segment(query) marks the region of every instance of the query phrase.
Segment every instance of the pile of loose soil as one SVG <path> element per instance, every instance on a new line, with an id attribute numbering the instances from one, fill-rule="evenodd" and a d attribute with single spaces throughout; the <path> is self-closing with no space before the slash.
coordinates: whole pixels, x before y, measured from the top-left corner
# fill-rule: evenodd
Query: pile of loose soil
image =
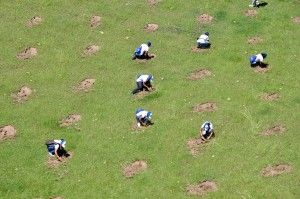
<path id="1" fill-rule="evenodd" d="M 7 126 L 0 127 L 0 141 L 2 140 L 14 138 L 15 137 L 17 132 L 15 128 L 11 125 L 7 125 Z"/>
<path id="2" fill-rule="evenodd" d="M 65 165 L 68 160 L 73 157 L 73 152 L 67 152 L 71 155 L 70 156 L 66 158 L 67 157 L 63 157 L 62 160 L 63 161 L 59 161 L 56 157 L 52 156 L 49 157 L 47 161 L 47 164 L 49 168 L 57 168 L 62 165 Z"/>
<path id="3" fill-rule="evenodd" d="M 299 24 L 300 24 L 300 17 L 298 16 L 294 17 L 293 16 L 292 20 L 294 23 Z"/>
<path id="4" fill-rule="evenodd" d="M 92 16 L 90 20 L 90 26 L 93 28 L 98 27 L 101 23 L 101 17 L 99 16 Z"/>
<path id="5" fill-rule="evenodd" d="M 205 49 L 194 47 L 193 48 L 192 46 L 191 51 L 197 53 L 209 52 L 210 49 L 208 48 L 209 49 Z"/>
<path id="6" fill-rule="evenodd" d="M 250 9 L 246 11 L 245 14 L 245 15 L 249 17 L 253 17 L 257 15 L 257 11 L 252 9 Z"/>
<path id="7" fill-rule="evenodd" d="M 193 156 L 195 156 L 199 154 L 203 148 L 205 143 L 200 139 L 191 139 L 187 141 L 187 146 Z"/>
<path id="8" fill-rule="evenodd" d="M 143 28 L 148 32 L 152 32 L 156 31 L 159 27 L 158 24 L 154 24 L 150 23 L 152 24 L 148 24 Z"/>
<path id="9" fill-rule="evenodd" d="M 194 71 L 188 76 L 189 81 L 190 80 L 199 80 L 211 75 L 213 74 L 208 70 L 206 69 L 198 69 Z"/>
<path id="10" fill-rule="evenodd" d="M 211 181 L 204 181 L 200 183 L 195 185 L 189 185 L 187 188 L 187 193 L 190 195 L 203 196 L 210 192 L 218 191 L 217 190 L 217 184 L 215 182 Z"/>
<path id="11" fill-rule="evenodd" d="M 252 37 L 248 39 L 248 44 L 257 44 L 263 42 L 263 41 L 260 37 L 256 36 L 254 37 Z"/>
<path id="12" fill-rule="evenodd" d="M 147 0 L 147 2 L 149 6 L 153 6 L 157 5 L 160 1 L 161 0 Z"/>
<path id="13" fill-rule="evenodd" d="M 84 51 L 84 55 L 92 55 L 96 53 L 100 50 L 100 47 L 96 45 L 91 45 L 87 47 L 86 48 Z"/>
<path id="14" fill-rule="evenodd" d="M 261 98 L 262 100 L 269 101 L 273 101 L 278 99 L 279 98 L 279 94 L 277 93 L 266 93 L 262 95 Z"/>
<path id="15" fill-rule="evenodd" d="M 81 120 L 81 116 L 76 114 L 72 114 L 68 116 L 67 117 L 60 121 L 60 126 L 63 127 L 67 127 L 72 125 L 80 121 Z"/>
<path id="16" fill-rule="evenodd" d="M 258 66 L 254 68 L 254 71 L 257 73 L 265 73 L 269 71 L 270 70 L 270 66 L 266 67 L 262 67 Z"/>
<path id="17" fill-rule="evenodd" d="M 212 102 L 208 102 L 206 103 L 196 104 L 198 105 L 194 106 L 193 111 L 196 112 L 212 112 L 216 110 L 217 108 L 216 103 Z"/>
<path id="18" fill-rule="evenodd" d="M 57 197 L 52 197 L 49 199 L 64 199 L 64 198 L 60 196 L 55 196 Z"/>
<path id="19" fill-rule="evenodd" d="M 42 19 L 40 16 L 35 16 L 33 17 L 26 23 L 27 27 L 33 28 L 31 27 L 37 26 L 41 24 L 43 20 Z"/>
<path id="20" fill-rule="evenodd" d="M 96 80 L 97 79 L 85 79 L 79 83 L 76 87 L 77 92 L 78 91 L 82 91 L 86 92 L 89 91 L 94 84 Z"/>
<path id="21" fill-rule="evenodd" d="M 212 22 L 213 18 L 213 17 L 207 14 L 203 14 L 199 16 L 197 16 L 197 21 L 202 24 L 207 24 Z"/>
<path id="22" fill-rule="evenodd" d="M 123 172 L 124 176 L 128 177 L 132 177 L 137 174 L 142 172 L 143 171 L 147 169 L 147 163 L 145 161 L 139 160 L 137 161 L 136 161 L 128 165 L 123 168 Z"/>
<path id="23" fill-rule="evenodd" d="M 29 87 L 23 86 L 19 91 L 13 94 L 12 95 L 13 100 L 16 102 L 20 103 L 25 101 L 28 100 L 29 96 L 32 94 L 32 90 Z"/>
<path id="24" fill-rule="evenodd" d="M 262 135 L 270 136 L 273 135 L 281 134 L 285 131 L 285 127 L 283 125 L 279 124 L 280 125 L 276 125 L 268 129 L 263 132 L 262 131 Z"/>
<path id="25" fill-rule="evenodd" d="M 17 58 L 21 60 L 30 59 L 34 57 L 38 54 L 37 49 L 32 47 L 28 47 L 30 48 L 27 48 L 21 52 L 17 54 Z"/>
<path id="26" fill-rule="evenodd" d="M 293 167 L 287 164 L 277 164 L 279 165 L 269 166 L 265 168 L 261 171 L 261 175 L 267 177 L 271 177 L 279 175 L 284 173 L 288 173 L 292 171 Z"/>

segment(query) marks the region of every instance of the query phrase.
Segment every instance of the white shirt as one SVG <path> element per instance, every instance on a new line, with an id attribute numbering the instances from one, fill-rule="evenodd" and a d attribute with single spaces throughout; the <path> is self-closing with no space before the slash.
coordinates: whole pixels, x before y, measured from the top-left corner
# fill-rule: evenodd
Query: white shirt
<path id="1" fill-rule="evenodd" d="M 149 46 L 146 44 L 141 44 L 140 48 L 141 46 L 141 51 L 140 55 L 143 55 L 145 53 L 143 52 L 148 52 L 149 50 Z"/>
<path id="2" fill-rule="evenodd" d="M 137 118 L 143 118 L 147 117 L 147 115 L 148 111 L 143 110 L 143 111 L 138 112 L 136 115 Z"/>
<path id="3" fill-rule="evenodd" d="M 263 61 L 263 57 L 262 54 L 257 54 L 256 56 L 256 60 L 254 61 L 258 62 L 262 62 Z"/>
<path id="4" fill-rule="evenodd" d="M 206 44 L 204 43 L 209 43 L 209 37 L 207 35 L 203 34 L 202 34 L 197 41 L 197 43 Z"/>
<path id="5" fill-rule="evenodd" d="M 213 124 L 210 122 L 207 121 L 203 123 L 201 127 L 203 129 L 202 134 L 205 135 L 206 133 L 205 128 L 204 130 L 205 124 L 209 123 L 210 125 L 210 127 L 209 132 L 213 131 Z"/>
<path id="6" fill-rule="evenodd" d="M 146 82 L 148 80 L 149 76 L 150 75 L 141 75 L 141 77 L 140 75 L 136 81 L 137 82 Z"/>
<path id="7" fill-rule="evenodd" d="M 65 140 L 64 143 L 60 140 L 54 140 L 55 144 L 56 142 L 55 146 L 55 150 L 57 150 L 59 148 L 59 144 L 60 146 L 61 144 L 64 149 L 66 142 Z"/>

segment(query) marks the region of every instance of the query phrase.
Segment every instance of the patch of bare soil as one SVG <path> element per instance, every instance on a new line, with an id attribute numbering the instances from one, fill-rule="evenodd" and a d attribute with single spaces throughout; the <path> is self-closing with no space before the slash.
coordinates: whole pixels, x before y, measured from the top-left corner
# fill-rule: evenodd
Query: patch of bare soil
<path id="1" fill-rule="evenodd" d="M 62 161 L 60 161 L 55 157 L 54 156 L 50 156 L 47 161 L 47 164 L 49 168 L 57 168 L 62 165 L 65 165 L 69 159 L 73 157 L 73 152 L 68 152 L 70 156 L 68 157 L 62 157 Z"/>
<path id="2" fill-rule="evenodd" d="M 156 31 L 159 27 L 158 24 L 154 24 L 150 23 L 152 24 L 148 24 L 143 28 L 148 32 L 152 32 Z"/>
<path id="3" fill-rule="evenodd" d="M 195 156 L 199 154 L 203 148 L 205 143 L 200 139 L 191 139 L 187 141 L 187 146 L 193 156 Z"/>
<path id="4" fill-rule="evenodd" d="M 256 37 L 252 37 L 248 39 L 248 44 L 257 44 L 263 42 L 263 41 L 260 37 L 254 36 Z"/>
<path id="5" fill-rule="evenodd" d="M 257 73 L 265 73 L 269 71 L 270 70 L 270 66 L 266 67 L 262 67 L 258 66 L 254 68 L 254 71 Z"/>
<path id="6" fill-rule="evenodd" d="M 202 196 L 206 195 L 207 193 L 217 191 L 217 184 L 215 182 L 211 181 L 204 181 L 200 183 L 195 185 L 189 185 L 187 188 L 187 192 L 189 195 Z"/>
<path id="7" fill-rule="evenodd" d="M 277 93 L 266 93 L 262 95 L 261 98 L 262 100 L 269 101 L 273 101 L 278 99 L 279 98 L 279 94 Z"/>
<path id="8" fill-rule="evenodd" d="M 194 47 L 192 47 L 191 51 L 196 53 L 200 53 L 209 52 L 210 49 L 208 48 L 209 49 L 205 49 Z"/>
<path id="9" fill-rule="evenodd" d="M 193 111 L 196 112 L 212 112 L 216 110 L 217 108 L 216 103 L 212 102 L 208 102 L 206 103 L 196 104 L 198 105 L 194 106 Z"/>
<path id="10" fill-rule="evenodd" d="M 49 199 L 64 199 L 64 198 L 60 196 L 55 196 L 57 197 L 52 197 Z"/>
<path id="11" fill-rule="evenodd" d="M 206 69 L 198 69 L 196 70 L 189 75 L 188 78 L 190 80 L 199 80 L 211 75 L 213 74 L 208 70 Z"/>
<path id="12" fill-rule="evenodd" d="M 84 55 L 92 55 L 96 53 L 100 50 L 100 47 L 96 45 L 91 45 L 87 47 L 86 47 L 84 51 Z"/>
<path id="13" fill-rule="evenodd" d="M 147 163 L 145 161 L 139 160 L 137 161 L 136 161 L 130 164 L 125 166 L 123 169 L 123 175 L 127 177 L 132 177 L 137 174 L 142 172 L 143 171 L 147 169 Z"/>
<path id="14" fill-rule="evenodd" d="M 90 25 L 93 29 L 94 28 L 98 27 L 101 23 L 101 17 L 99 16 L 92 16 L 90 20 Z"/>
<path id="15" fill-rule="evenodd" d="M 157 5 L 160 1 L 161 0 L 147 0 L 147 2 L 149 6 L 153 6 Z"/>
<path id="16" fill-rule="evenodd" d="M 43 20 L 42 19 L 40 16 L 35 16 L 33 17 L 26 23 L 27 27 L 33 28 L 31 27 L 37 26 L 41 24 Z"/>
<path id="17" fill-rule="evenodd" d="M 284 173 L 288 173 L 292 171 L 293 167 L 287 164 L 277 164 L 279 165 L 269 166 L 265 168 L 261 171 L 261 175 L 267 177 L 271 177 L 279 175 Z"/>
<path id="18" fill-rule="evenodd" d="M 207 24 L 212 22 L 213 18 L 213 17 L 207 14 L 203 14 L 199 16 L 198 15 L 197 20 L 198 22 L 203 24 Z"/>
<path id="19" fill-rule="evenodd" d="M 0 141 L 2 140 L 14 138 L 15 137 L 17 132 L 15 128 L 11 125 L 7 125 L 7 126 L 0 127 Z"/>
<path id="20" fill-rule="evenodd" d="M 257 11 L 252 9 L 250 9 L 246 11 L 245 14 L 245 15 L 249 17 L 253 17 L 257 15 Z"/>
<path id="21" fill-rule="evenodd" d="M 17 58 L 21 60 L 30 59 L 34 57 L 38 54 L 37 49 L 38 48 L 29 47 L 27 48 L 21 52 L 17 54 Z"/>
<path id="22" fill-rule="evenodd" d="M 13 94 L 12 95 L 13 100 L 16 102 L 20 103 L 28 100 L 29 96 L 32 94 L 32 90 L 29 87 L 23 86 L 19 91 Z"/>
<path id="23" fill-rule="evenodd" d="M 273 135 L 281 134 L 285 131 L 285 127 L 284 126 L 280 124 L 281 125 L 276 125 L 268 129 L 263 132 L 262 131 L 262 135 L 270 136 Z"/>
<path id="24" fill-rule="evenodd" d="M 299 24 L 300 24 L 300 17 L 298 16 L 294 17 L 293 16 L 292 20 L 294 23 Z"/>
<path id="25" fill-rule="evenodd" d="M 94 79 L 85 79 L 79 83 L 76 87 L 77 92 L 78 91 L 82 91 L 86 92 L 89 91 L 94 84 L 96 80 Z"/>
<path id="26" fill-rule="evenodd" d="M 67 117 L 60 121 L 60 126 L 63 127 L 67 127 L 72 125 L 80 121 L 81 120 L 81 116 L 76 114 L 70 114 L 72 115 L 68 115 Z"/>

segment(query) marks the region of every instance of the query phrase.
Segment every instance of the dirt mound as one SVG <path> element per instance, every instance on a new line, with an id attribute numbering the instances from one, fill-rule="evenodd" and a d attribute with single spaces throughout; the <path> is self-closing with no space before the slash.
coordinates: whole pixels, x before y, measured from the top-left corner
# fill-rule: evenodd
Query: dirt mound
<path id="1" fill-rule="evenodd" d="M 85 91 L 85 92 L 89 91 L 94 84 L 96 80 L 94 79 L 85 79 L 79 83 L 76 87 L 76 90 L 79 91 Z"/>
<path id="2" fill-rule="evenodd" d="M 199 53 L 209 52 L 210 49 L 209 48 L 205 49 L 198 48 L 196 47 L 192 47 L 191 50 L 192 52 Z"/>
<path id="3" fill-rule="evenodd" d="M 207 14 L 203 14 L 199 16 L 198 15 L 197 20 L 198 22 L 203 24 L 207 24 L 212 22 L 213 18 L 213 17 Z"/>
<path id="4" fill-rule="evenodd" d="M 17 58 L 21 60 L 29 59 L 34 57 L 38 54 L 37 49 L 32 47 L 29 47 L 27 48 L 21 52 L 17 54 Z"/>
<path id="5" fill-rule="evenodd" d="M 55 196 L 57 197 L 52 197 L 49 199 L 64 199 L 64 198 L 60 196 Z"/>
<path id="6" fill-rule="evenodd" d="M 187 146 L 193 156 L 195 156 L 199 154 L 203 148 L 205 143 L 200 139 L 191 139 L 187 141 Z"/>
<path id="7" fill-rule="evenodd" d="M 254 68 L 254 71 L 257 73 L 265 73 L 269 71 L 270 69 L 269 65 L 268 67 L 262 67 L 258 66 Z"/>
<path id="8" fill-rule="evenodd" d="M 33 28 L 32 27 L 40 25 L 42 22 L 43 21 L 41 17 L 37 16 L 32 17 L 27 23 L 26 22 L 27 27 Z"/>
<path id="9" fill-rule="evenodd" d="M 137 174 L 147 169 L 147 163 L 145 161 L 139 160 L 140 161 L 136 161 L 128 165 L 123 168 L 123 174 L 127 177 L 132 177 Z"/>
<path id="10" fill-rule="evenodd" d="M 267 177 L 271 177 L 279 175 L 284 173 L 288 173 L 292 171 L 293 167 L 287 164 L 277 164 L 279 165 L 269 166 L 265 168 L 261 171 L 261 175 Z"/>
<path id="11" fill-rule="evenodd" d="M 215 182 L 211 181 L 204 181 L 200 183 L 195 185 L 189 185 L 187 188 L 187 193 L 190 195 L 202 196 L 208 194 L 206 193 L 217 191 L 217 184 Z"/>
<path id="12" fill-rule="evenodd" d="M 269 101 L 273 101 L 278 99 L 279 98 L 279 94 L 277 93 L 266 93 L 262 95 L 261 98 L 262 100 Z"/>
<path id="13" fill-rule="evenodd" d="M 3 140 L 13 138 L 16 136 L 16 132 L 17 132 L 15 128 L 11 125 L 7 125 L 7 126 L 0 127 L 0 141 Z"/>
<path id="14" fill-rule="evenodd" d="M 160 1 L 161 0 L 147 0 L 147 2 L 149 6 L 153 6 L 157 5 Z"/>
<path id="15" fill-rule="evenodd" d="M 93 29 L 94 28 L 100 25 L 101 23 L 101 17 L 99 16 L 92 16 L 90 20 L 90 25 Z"/>
<path id="16" fill-rule="evenodd" d="M 245 14 L 245 15 L 249 17 L 253 17 L 257 15 L 257 11 L 252 9 L 250 9 L 246 11 Z"/>
<path id="17" fill-rule="evenodd" d="M 193 111 L 196 112 L 212 112 L 216 110 L 217 108 L 216 103 L 210 102 L 205 103 L 197 104 L 198 105 L 194 106 Z"/>
<path id="18" fill-rule="evenodd" d="M 67 117 L 60 121 L 60 126 L 63 127 L 67 127 L 72 125 L 80 121 L 81 120 L 81 116 L 76 114 L 72 114 L 68 116 Z"/>
<path id="19" fill-rule="evenodd" d="M 91 45 L 87 47 L 86 48 L 84 51 L 84 55 L 92 55 L 96 53 L 100 50 L 100 47 L 96 45 Z"/>
<path id="20" fill-rule="evenodd" d="M 297 24 L 300 24 L 300 17 L 298 16 L 294 17 L 292 17 L 292 21 Z"/>
<path id="21" fill-rule="evenodd" d="M 158 24 L 148 24 L 144 27 L 147 32 L 152 32 L 156 31 L 159 27 Z"/>
<path id="22" fill-rule="evenodd" d="M 254 36 L 256 37 L 252 37 L 248 39 L 248 44 L 257 44 L 262 42 L 263 41 L 260 37 Z"/>
<path id="23" fill-rule="evenodd" d="M 49 157 L 47 161 L 47 163 L 46 163 L 49 168 L 57 168 L 62 165 L 65 165 L 69 159 L 73 157 L 73 152 L 68 152 L 70 156 L 68 157 L 62 157 L 62 161 L 59 161 L 56 157 L 52 156 Z"/>
<path id="24" fill-rule="evenodd" d="M 199 80 L 211 75 L 213 74 L 208 70 L 206 69 L 198 69 L 196 70 L 189 75 L 188 78 L 190 80 Z"/>
<path id="25" fill-rule="evenodd" d="M 29 96 L 32 94 L 32 91 L 29 87 L 23 86 L 17 93 L 13 94 L 12 95 L 14 101 L 20 103 L 25 101 L 28 100 Z"/>
<path id="26" fill-rule="evenodd" d="M 262 131 L 262 135 L 270 136 L 271 135 L 281 134 L 285 131 L 285 127 L 282 125 L 276 125 L 268 129 L 263 132 Z"/>

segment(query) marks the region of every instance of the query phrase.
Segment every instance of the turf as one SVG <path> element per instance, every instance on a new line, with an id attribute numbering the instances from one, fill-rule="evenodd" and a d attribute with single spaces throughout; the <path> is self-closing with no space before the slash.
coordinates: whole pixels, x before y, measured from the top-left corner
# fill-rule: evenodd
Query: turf
<path id="1" fill-rule="evenodd" d="M 0 69 L 1 73 L 0 92 L 0 104 L 1 110 L 0 125 L 13 124 L 18 132 L 16 139 L 0 142 L 0 198 L 46 198 L 57 196 L 68 198 L 190 198 L 186 193 L 186 186 L 208 179 L 218 183 L 218 191 L 208 194 L 206 198 L 300 198 L 300 172 L 300 137 L 299 132 L 300 93 L 299 60 L 300 32 L 299 25 L 292 22 L 290 17 L 299 16 L 299 1 L 277 0 L 258 10 L 258 15 L 250 19 L 243 14 L 248 8 L 248 1 L 238 3 L 231 0 L 216 2 L 205 0 L 176 1 L 164 0 L 154 7 L 149 7 L 145 1 L 134 0 L 122 1 L 113 0 L 93 1 L 14 1 L 2 0 L 0 9 L 0 36 Z M 67 148 L 75 154 L 64 167 L 49 169 L 46 164 L 47 154 L 43 141 L 54 138 L 66 138 Z M 212 121 L 215 127 L 216 136 L 199 156 L 192 157 L 186 146 L 187 139 L 198 137 L 199 126 L 206 120 Z M 140 100 L 134 99 L 130 93 L 135 85 L 134 81 L 137 74 L 150 73 L 154 75 L 156 92 Z M 137 133 L 131 129 L 134 118 L 134 110 L 140 106 L 153 112 L 155 125 L 143 132 Z M 133 51 L 140 43 L 151 40 L 153 44 L 151 50 L 158 58 L 143 64 L 129 60 Z M 255 73 L 248 65 L 248 56 L 266 50 L 271 68 L 266 74 Z M 131 179 L 126 179 L 122 174 L 122 166 L 136 159 L 147 160 L 149 169 Z M 270 178 L 261 177 L 260 172 L 264 166 L 286 162 L 293 166 L 293 172 Z M 204 31 L 210 31 L 212 48 L 209 53 L 199 54 L 191 52 L 197 37 Z M 26 103 L 18 104 L 12 102 L 11 93 L 26 85 L 34 89 L 34 93 Z M 78 125 L 79 131 L 74 128 L 60 128 L 57 121 L 71 113 L 78 113 L 83 117 Z M 89 93 L 76 93 L 71 88 L 86 77 L 96 78 L 96 83 Z M 210 113 L 193 113 L 192 108 L 195 104 L 212 100 L 217 103 L 217 111 Z M 192 81 L 185 79 L 190 72 L 201 67 L 211 70 L 214 75 L 199 81 Z M 279 136 L 263 137 L 258 135 L 262 130 L 279 123 L 286 127 L 285 133 Z M 30 45 L 38 49 L 38 57 L 23 61 L 16 59 L 16 54 Z M 82 50 L 91 43 L 101 46 L 100 52 L 90 57 L 82 57 Z M 41 16 L 44 20 L 41 25 L 30 29 L 25 26 L 27 20 L 36 15 Z M 260 95 L 265 92 L 279 92 L 280 98 L 274 102 L 261 101 Z M 196 16 L 207 13 L 215 18 L 211 24 L 201 25 L 196 21 Z M 93 29 L 89 28 L 89 18 L 96 13 L 103 19 L 100 27 Z M 159 30 L 153 33 L 147 33 L 142 28 L 148 23 L 159 23 Z M 252 36 L 260 36 L 264 41 L 256 45 L 247 45 L 247 39 Z"/>

